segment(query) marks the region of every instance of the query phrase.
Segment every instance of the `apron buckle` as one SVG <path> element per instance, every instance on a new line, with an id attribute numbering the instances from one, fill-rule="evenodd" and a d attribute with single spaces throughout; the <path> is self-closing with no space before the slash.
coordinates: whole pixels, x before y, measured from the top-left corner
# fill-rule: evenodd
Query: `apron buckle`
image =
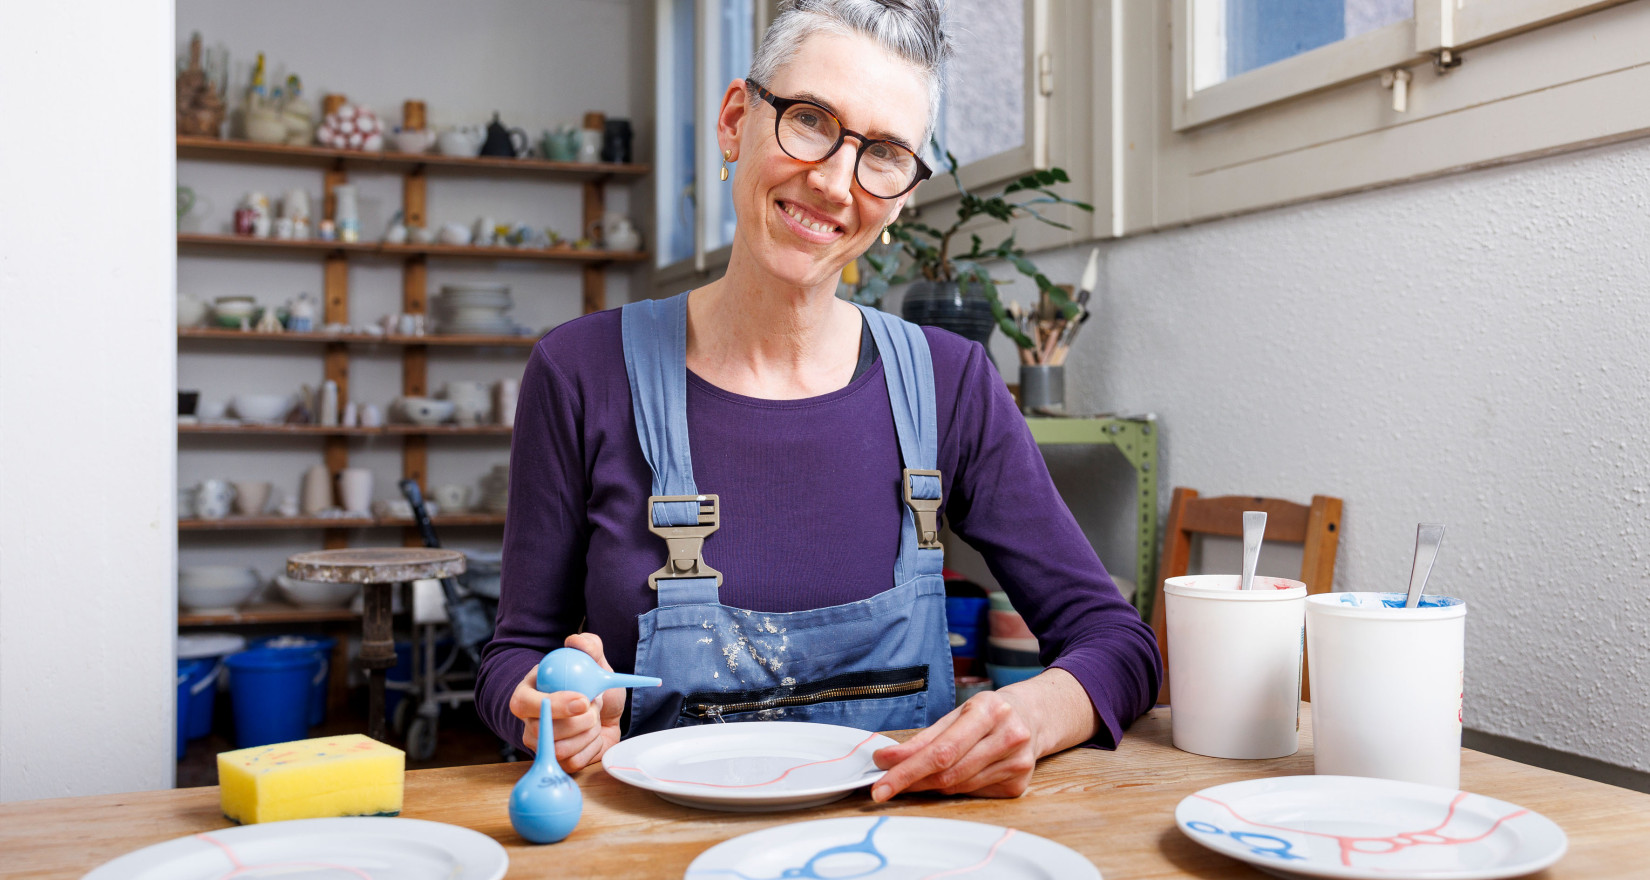
<path id="1" fill-rule="evenodd" d="M 717 587 L 723 583 L 723 575 L 706 564 L 702 556 L 704 539 L 719 528 L 719 497 L 713 494 L 701 495 L 650 496 L 648 500 L 649 530 L 665 539 L 667 546 L 667 564 L 647 578 L 649 587 L 657 591 L 659 579 L 714 578 Z M 695 523 L 687 525 L 657 525 L 653 513 L 658 503 L 691 503 L 697 505 Z"/>
<path id="2" fill-rule="evenodd" d="M 912 510 L 916 517 L 918 549 L 944 549 L 938 537 L 939 525 L 939 511 L 942 505 L 940 488 L 941 474 L 940 470 L 932 470 L 905 468 L 902 473 L 902 492 L 904 501 Z M 933 494 L 932 498 L 914 497 L 913 489 L 919 477 L 924 479 L 923 495 Z"/>

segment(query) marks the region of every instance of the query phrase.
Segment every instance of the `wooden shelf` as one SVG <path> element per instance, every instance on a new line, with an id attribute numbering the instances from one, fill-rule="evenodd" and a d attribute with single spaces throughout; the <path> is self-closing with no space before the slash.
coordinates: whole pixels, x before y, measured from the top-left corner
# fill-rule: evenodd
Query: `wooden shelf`
<path id="1" fill-rule="evenodd" d="M 373 517 L 331 518 L 325 517 L 230 516 L 217 520 L 183 519 L 178 520 L 178 531 L 202 531 L 279 530 L 383 528 L 413 527 L 415 522 L 411 518 Z M 504 524 L 504 514 L 478 512 L 474 513 L 443 514 L 433 517 L 432 524 L 437 527 L 494 526 Z"/>
<path id="2" fill-rule="evenodd" d="M 442 514 L 432 518 L 432 525 L 437 528 L 475 526 L 502 526 L 505 520 L 504 514 L 494 513 L 460 513 L 456 514 Z M 384 517 L 377 522 L 380 527 L 401 527 L 410 528 L 416 526 L 411 518 L 396 518 Z"/>
<path id="3" fill-rule="evenodd" d="M 178 246 L 183 249 L 220 250 L 267 253 L 326 254 L 338 253 L 385 257 L 427 256 L 445 258 L 493 260 L 525 260 L 596 264 L 645 261 L 649 255 L 644 251 L 611 251 L 592 249 L 525 249 L 509 247 L 485 247 L 432 244 L 427 245 L 409 244 L 396 245 L 361 241 L 351 243 L 313 239 L 279 239 L 207 233 L 178 233 Z"/>
<path id="4" fill-rule="evenodd" d="M 465 335 L 430 334 L 421 336 L 349 334 L 340 334 L 320 332 L 290 332 L 268 333 L 209 327 L 179 327 L 178 334 L 179 340 L 208 340 L 236 342 L 309 343 L 343 343 L 359 345 L 378 345 L 468 347 L 509 347 L 530 348 L 539 341 L 537 336 Z"/>
<path id="5" fill-rule="evenodd" d="M 424 426 L 408 424 L 394 424 L 377 427 L 360 427 L 328 426 L 307 424 L 178 424 L 178 434 L 233 435 L 366 436 L 509 436 L 513 430 L 509 425 L 483 425 L 471 426 L 449 425 Z"/>
<path id="6" fill-rule="evenodd" d="M 177 158 L 227 161 L 329 168 L 343 167 L 399 173 L 420 168 L 450 173 L 478 175 L 531 175 L 553 180 L 590 181 L 641 177 L 651 172 L 651 165 L 639 164 L 557 162 L 540 159 L 517 159 L 497 157 L 458 157 L 430 153 L 418 154 L 341 150 L 318 146 L 292 146 L 179 135 L 177 139 Z"/>
<path id="7" fill-rule="evenodd" d="M 191 613 L 180 610 L 177 623 L 179 627 L 189 627 L 258 624 L 288 624 L 356 621 L 360 616 L 348 607 L 334 608 L 302 607 L 272 603 L 248 606 L 234 611 L 219 613 Z"/>

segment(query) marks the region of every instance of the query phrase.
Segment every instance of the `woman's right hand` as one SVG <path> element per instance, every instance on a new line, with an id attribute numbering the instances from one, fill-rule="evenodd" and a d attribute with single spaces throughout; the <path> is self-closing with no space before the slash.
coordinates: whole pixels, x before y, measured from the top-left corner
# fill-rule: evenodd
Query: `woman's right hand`
<path id="1" fill-rule="evenodd" d="M 556 758 L 564 770 L 570 773 L 581 769 L 600 759 L 607 749 L 620 740 L 620 721 L 625 703 L 624 688 L 607 689 L 593 701 L 576 692 L 566 690 L 547 695 L 536 689 L 537 665 L 526 674 L 513 692 L 509 706 L 511 713 L 524 721 L 523 745 L 530 751 L 537 751 L 540 723 L 541 701 L 547 698 L 551 701 L 551 716 Z M 580 633 L 567 637 L 565 645 L 588 653 L 604 670 L 613 671 L 605 658 L 600 637 L 590 633 Z"/>

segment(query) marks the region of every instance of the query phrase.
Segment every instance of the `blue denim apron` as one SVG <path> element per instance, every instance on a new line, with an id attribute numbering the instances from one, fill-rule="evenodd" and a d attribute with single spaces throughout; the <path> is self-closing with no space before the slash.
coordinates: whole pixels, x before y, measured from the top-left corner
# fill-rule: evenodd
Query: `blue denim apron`
<path id="1" fill-rule="evenodd" d="M 938 523 L 941 481 L 937 469 L 937 433 L 932 362 L 922 330 L 890 314 L 861 307 L 882 359 L 904 470 L 889 486 L 905 500 L 899 549 L 890 589 L 861 601 L 790 614 L 753 612 L 718 603 L 722 575 L 705 564 L 701 548 L 720 522 L 717 496 L 702 493 L 694 483 L 686 414 L 686 293 L 671 298 L 630 303 L 622 311 L 623 348 L 640 444 L 653 473 L 650 528 L 666 540 L 667 564 L 648 579 L 658 594 L 658 607 L 640 616 L 635 673 L 663 678 L 663 687 L 633 690 L 628 735 L 711 722 L 784 719 L 829 723 L 875 731 L 927 727 L 954 707 L 953 669 L 947 636 Z"/>

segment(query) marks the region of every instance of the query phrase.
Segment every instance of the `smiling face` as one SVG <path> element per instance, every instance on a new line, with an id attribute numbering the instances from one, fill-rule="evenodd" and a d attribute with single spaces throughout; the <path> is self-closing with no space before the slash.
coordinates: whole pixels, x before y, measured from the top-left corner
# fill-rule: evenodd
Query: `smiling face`
<path id="1" fill-rule="evenodd" d="M 734 246 L 735 259 L 748 258 L 760 272 L 781 283 L 811 289 L 834 284 L 843 266 L 864 252 L 897 216 L 909 193 L 895 199 L 881 199 L 867 193 L 854 179 L 854 163 L 860 142 L 852 136 L 826 161 L 812 164 L 793 159 L 781 149 L 775 138 L 775 108 L 763 101 L 752 108 L 743 91 L 731 88 L 723 103 L 719 129 L 722 149 L 732 149 L 738 164 L 732 196 L 739 219 Z M 929 111 L 927 82 L 919 70 L 865 36 L 817 33 L 807 38 L 787 65 L 769 82 L 760 84 L 779 97 L 808 100 L 833 112 L 845 128 L 920 148 Z"/>

